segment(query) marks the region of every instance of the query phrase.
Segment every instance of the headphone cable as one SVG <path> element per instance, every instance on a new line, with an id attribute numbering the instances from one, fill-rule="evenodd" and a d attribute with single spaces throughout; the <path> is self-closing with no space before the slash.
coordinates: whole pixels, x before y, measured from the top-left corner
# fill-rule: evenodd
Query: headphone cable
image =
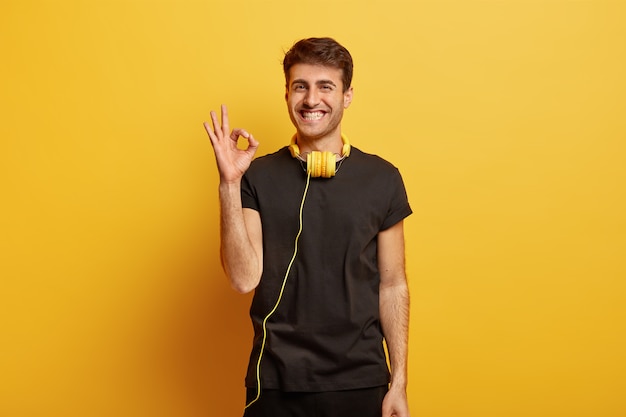
<path id="1" fill-rule="evenodd" d="M 246 405 L 244 409 L 248 408 L 260 398 L 261 392 L 261 388 L 260 367 L 267 339 L 267 322 L 277 309 L 281 301 L 289 274 L 298 252 L 298 241 L 303 229 L 303 209 L 311 178 L 310 173 L 308 173 L 306 183 L 299 210 L 299 227 L 298 232 L 295 238 L 294 247 L 294 252 L 287 268 L 282 284 L 277 301 L 272 309 L 265 317 L 262 323 L 263 335 L 261 347 L 256 367 L 257 391 L 256 397 Z"/>

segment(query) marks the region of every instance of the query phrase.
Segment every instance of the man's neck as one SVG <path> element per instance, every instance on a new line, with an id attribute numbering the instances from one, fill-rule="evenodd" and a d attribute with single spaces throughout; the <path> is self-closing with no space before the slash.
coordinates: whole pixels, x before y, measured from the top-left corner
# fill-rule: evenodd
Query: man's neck
<path id="1" fill-rule="evenodd" d="M 341 136 L 340 130 L 337 131 L 323 137 L 308 137 L 297 133 L 297 142 L 300 152 L 304 154 L 313 151 L 329 151 L 338 154 L 342 154 L 343 142 Z"/>

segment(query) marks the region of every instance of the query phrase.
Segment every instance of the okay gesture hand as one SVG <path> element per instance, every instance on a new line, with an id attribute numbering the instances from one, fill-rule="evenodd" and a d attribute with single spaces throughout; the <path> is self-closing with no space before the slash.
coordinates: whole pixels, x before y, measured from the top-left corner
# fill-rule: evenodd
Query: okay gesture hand
<path id="1" fill-rule="evenodd" d="M 239 181 L 249 166 L 259 145 L 252 135 L 245 130 L 238 128 L 234 129 L 230 132 L 227 107 L 224 105 L 221 106 L 221 125 L 218 119 L 215 111 L 210 111 L 212 126 L 207 122 L 203 122 L 210 139 L 214 150 L 221 182 L 235 182 Z M 247 149 L 238 149 L 237 144 L 239 137 L 247 138 L 248 144 Z"/>

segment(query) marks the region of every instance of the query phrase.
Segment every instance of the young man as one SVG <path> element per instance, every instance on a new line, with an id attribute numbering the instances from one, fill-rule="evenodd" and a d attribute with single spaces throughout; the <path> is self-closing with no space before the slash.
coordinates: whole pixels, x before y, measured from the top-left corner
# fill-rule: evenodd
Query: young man
<path id="1" fill-rule="evenodd" d="M 220 177 L 219 192 L 221 208 L 221 253 L 223 266 L 233 288 L 240 293 L 255 291 L 250 311 L 255 334 L 246 381 L 248 396 L 244 417 L 326 416 L 357 417 L 409 417 L 406 394 L 409 297 L 405 271 L 403 221 L 411 212 L 401 176 L 394 166 L 380 158 L 350 146 L 341 129 L 342 114 L 352 101 L 352 58 L 345 48 L 329 37 L 299 40 L 286 54 L 283 63 L 286 80 L 286 100 L 290 118 L 296 129 L 291 145 L 252 161 L 259 143 L 244 128 L 230 131 L 226 106 L 221 107 L 221 124 L 215 112 L 211 112 L 212 125 L 204 123 L 215 152 Z M 238 137 L 248 139 L 248 149 L 237 149 Z M 387 367 L 383 339 L 387 343 L 391 373 Z"/>

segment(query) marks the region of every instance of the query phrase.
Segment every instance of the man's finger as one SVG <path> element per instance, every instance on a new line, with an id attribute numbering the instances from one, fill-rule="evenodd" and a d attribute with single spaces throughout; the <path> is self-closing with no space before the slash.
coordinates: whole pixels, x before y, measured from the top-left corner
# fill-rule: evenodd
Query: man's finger
<path id="1" fill-rule="evenodd" d="M 211 140 L 215 140 L 215 133 L 213 128 L 210 122 L 206 121 L 204 121 L 203 124 L 204 127 Z"/>
<path id="2" fill-rule="evenodd" d="M 218 138 L 212 128 L 210 123 L 205 121 L 204 123 L 203 121 L 203 125 L 209 137 L 211 143 L 215 148 L 216 143 L 218 142 Z"/>
<path id="3" fill-rule="evenodd" d="M 221 127 L 217 117 L 217 115 L 215 111 L 211 111 L 210 114 L 213 127 L 213 133 L 216 135 L 217 139 L 221 139 Z"/>
<path id="4" fill-rule="evenodd" d="M 221 114 L 222 124 L 221 129 L 222 127 L 222 132 L 226 137 L 229 133 L 229 123 L 227 107 L 224 103 L 221 106 Z"/>
<path id="5" fill-rule="evenodd" d="M 239 128 L 234 128 L 230 135 L 231 139 L 237 141 L 240 136 L 245 138 L 246 139 L 247 139 L 251 136 L 245 129 Z"/>

